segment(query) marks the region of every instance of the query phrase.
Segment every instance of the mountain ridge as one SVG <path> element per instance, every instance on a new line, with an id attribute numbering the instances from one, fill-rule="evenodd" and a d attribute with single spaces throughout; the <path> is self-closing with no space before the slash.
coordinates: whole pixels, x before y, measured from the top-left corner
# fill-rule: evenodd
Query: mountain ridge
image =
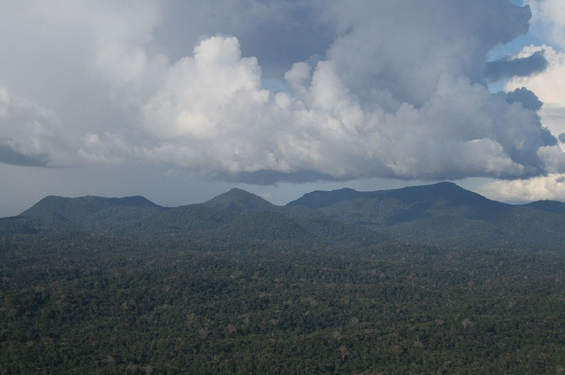
<path id="1" fill-rule="evenodd" d="M 532 244 L 551 242 L 554 247 L 561 240 L 565 240 L 565 236 L 558 234 L 560 228 L 565 228 L 565 216 L 521 206 L 516 206 L 492 200 L 448 182 L 437 184 L 409 187 L 388 191 L 370 198 L 347 199 L 319 209 L 331 218 L 370 228 L 390 235 L 394 238 L 430 244 L 448 246 L 471 246 L 486 247 L 515 242 Z M 339 196 L 340 192 L 332 192 Z"/>
<path id="2" fill-rule="evenodd" d="M 343 188 L 332 191 L 325 191 L 317 190 L 306 194 L 301 197 L 286 204 L 286 206 L 304 206 L 316 209 L 322 208 L 346 200 L 356 199 L 375 196 L 389 191 L 391 190 L 383 190 L 371 192 L 360 192 L 350 188 Z"/>
<path id="3" fill-rule="evenodd" d="M 456 247 L 493 247 L 515 243 L 564 247 L 565 241 L 565 204 L 553 201 L 543 201 L 522 205 L 512 205 L 492 200 L 448 182 L 372 192 L 359 192 L 347 188 L 331 191 L 316 191 L 308 193 L 284 206 L 277 206 L 258 196 L 241 189 L 234 188 L 203 203 L 170 208 L 162 207 L 141 196 L 110 198 L 91 196 L 72 198 L 47 196 L 18 216 L 0 220 L 0 234 L 60 231 L 99 231 L 103 233 L 149 238 L 162 236 L 217 241 L 243 240 L 317 242 L 366 243 L 393 240 Z"/>
<path id="4" fill-rule="evenodd" d="M 45 226 L 57 226 L 57 221 L 62 221 L 73 223 L 79 227 L 91 229 L 119 225 L 124 222 L 137 219 L 164 210 L 168 210 L 168 208 L 162 207 L 141 196 L 131 196 L 120 198 L 110 198 L 95 196 L 86 196 L 74 198 L 68 198 L 51 195 L 49 195 L 17 216 L 33 218 L 40 221 Z"/>
<path id="5" fill-rule="evenodd" d="M 558 214 L 565 215 L 565 203 L 559 201 L 551 200 L 542 200 L 538 201 L 532 202 L 522 205 L 529 208 L 540 210 L 548 212 L 552 212 Z"/>

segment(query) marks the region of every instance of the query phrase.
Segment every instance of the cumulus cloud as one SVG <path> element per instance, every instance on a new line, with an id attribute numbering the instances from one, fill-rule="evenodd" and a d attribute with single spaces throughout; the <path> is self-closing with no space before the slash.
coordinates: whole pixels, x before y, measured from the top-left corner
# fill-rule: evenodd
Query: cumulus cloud
<path id="1" fill-rule="evenodd" d="M 562 48 L 565 48 L 565 3 L 561 0 L 524 0 L 524 3 L 528 4 L 531 8 L 533 13 L 533 20 L 534 30 L 539 34 L 549 39 L 553 43 Z"/>
<path id="2" fill-rule="evenodd" d="M 543 108 L 538 112 L 545 127 L 551 130 L 553 134 L 557 135 L 565 132 L 565 91 L 562 84 L 565 73 L 565 53 L 558 52 L 550 46 L 527 46 L 517 55 L 521 57 L 531 55 L 539 51 L 543 51 L 548 61 L 548 67 L 543 73 L 534 75 L 529 77 L 516 77 L 510 80 L 505 86 L 506 91 L 512 91 L 523 87 L 531 91 L 535 92 L 536 95 L 544 104 Z"/>
<path id="3" fill-rule="evenodd" d="M 116 120 L 73 131 L 68 143 L 83 163 L 113 163 L 137 161 L 179 166 L 218 178 L 259 183 L 380 177 L 435 179 L 483 176 L 511 179 L 538 175 L 560 170 L 563 165 L 556 140 L 542 125 L 532 102 L 520 90 L 510 95 L 489 93 L 484 80 L 484 70 L 488 52 L 496 45 L 507 42 L 527 32 L 530 10 L 501 0 L 478 0 L 471 3 L 445 0 L 358 1 L 346 4 L 340 1 L 283 2 L 284 15 L 292 15 L 293 6 L 308 7 L 301 14 L 335 37 L 325 55 L 292 64 L 284 75 L 286 89 L 279 92 L 264 89 L 262 61 L 245 53 L 246 32 L 242 31 L 243 37 L 224 35 L 204 37 L 183 57 L 172 59 L 160 45 L 157 37 L 165 13 L 159 1 L 90 2 L 85 0 L 74 10 L 87 18 L 83 68 L 88 76 L 96 78 L 97 87 L 105 87 L 112 104 L 124 114 L 125 125 Z M 43 148 L 33 151 L 11 148 L 24 155 L 44 155 L 45 160 L 55 160 L 56 150 L 46 148 L 49 142 L 45 136 L 37 141 Z M 270 14 L 275 3 L 250 2 L 258 14 Z M 23 128 L 17 138 L 23 142 L 33 129 Z M 539 50 L 518 59 L 527 59 Z"/>
<path id="4" fill-rule="evenodd" d="M 162 84 L 150 99 L 139 103 L 140 119 L 146 132 L 159 141 L 159 146 L 142 150 L 147 157 L 160 162 L 172 162 L 213 175 L 234 175 L 270 171 L 280 178 L 298 173 L 315 172 L 330 178 L 357 178 L 377 175 L 404 178 L 433 178 L 439 176 L 458 178 L 471 175 L 516 176 L 539 174 L 544 165 L 536 151 L 547 144 L 547 131 L 541 127 L 534 112 L 517 105 L 509 105 L 503 95 L 492 95 L 483 86 L 471 83 L 468 78 L 441 77 L 433 96 L 420 108 L 404 102 L 395 112 L 365 107 L 342 80 L 337 63 L 331 60 L 319 62 L 314 69 L 303 63 L 296 64 L 286 76 L 293 93 L 273 93 L 261 88 L 261 70 L 256 59 L 242 57 L 238 40 L 233 37 L 214 37 L 202 41 L 194 50 L 194 56 L 181 59 L 166 70 Z"/>
<path id="5" fill-rule="evenodd" d="M 523 87 L 507 93 L 507 102 L 511 104 L 511 103 L 518 102 L 522 104 L 524 108 L 536 111 L 538 111 L 542 108 L 543 104 L 539 99 L 535 93 Z"/>
<path id="6" fill-rule="evenodd" d="M 497 181 L 486 184 L 479 188 L 477 192 L 491 199 L 497 200 L 525 202 L 540 200 L 555 200 L 562 201 L 565 194 L 565 175 L 561 174 L 550 174 L 549 176 L 539 177 L 527 180 L 505 181 Z"/>
<path id="7" fill-rule="evenodd" d="M 369 98 L 379 98 L 390 95 L 397 104 L 405 102 L 419 107 L 434 94 L 439 80 L 444 75 L 468 77 L 471 83 L 482 83 L 484 66 L 487 54 L 495 45 L 507 43 L 528 31 L 528 21 L 531 15 L 529 8 L 514 6 L 506 1 L 481 0 L 470 2 L 435 0 L 424 2 L 406 0 L 392 1 L 354 1 L 355 6 L 341 1 L 322 1 L 317 3 L 325 20 L 335 25 L 339 35 L 328 53 L 328 57 L 337 63 L 345 84 L 355 90 L 357 95 Z"/>
<path id="8" fill-rule="evenodd" d="M 312 6 L 312 1 L 280 0 L 248 0 L 244 1 L 224 0 L 205 1 L 193 0 L 168 0 L 163 16 L 167 19 L 155 32 L 156 40 L 166 47 L 169 57 L 175 61 L 187 55 L 187 47 L 192 48 L 202 36 L 209 37 L 216 35 L 235 35 L 242 43 L 241 47 L 243 55 L 256 57 L 261 63 L 264 76 L 269 79 L 281 78 L 293 63 L 306 60 L 315 55 L 323 55 L 336 36 L 332 28 L 318 21 L 319 11 Z"/>
<path id="9" fill-rule="evenodd" d="M 506 78 L 511 78 L 516 76 L 521 77 L 525 77 L 542 72 L 547 68 L 548 62 L 544 56 L 544 51 L 540 50 L 527 57 L 522 58 L 509 56 L 493 61 L 487 63 L 485 75 L 489 80 L 496 81 Z"/>
<path id="10" fill-rule="evenodd" d="M 479 191 L 494 199 L 527 201 L 543 199 L 549 199 L 562 200 L 565 192 L 565 174 L 565 163 L 562 150 L 565 139 L 565 94 L 562 83 L 565 72 L 565 54 L 549 46 L 527 46 L 518 54 L 518 58 L 524 58 L 543 51 L 548 63 L 548 67 L 544 72 L 527 77 L 515 77 L 505 84 L 505 89 L 509 92 L 507 97 L 516 99 L 516 94 L 520 93 L 519 97 L 531 96 L 525 100 L 529 103 L 535 100 L 528 92 L 534 92 L 539 101 L 544 102 L 543 106 L 538 112 L 542 122 L 554 135 L 559 135 L 560 149 L 556 147 L 542 147 L 538 152 L 544 158 L 546 171 L 552 173 L 547 176 L 539 176 L 528 180 L 498 181 L 483 186 Z M 547 1 L 543 2 L 531 2 L 538 27 L 547 31 L 558 33 L 559 29 L 554 27 L 558 24 L 560 8 L 557 6 L 564 3 Z M 549 9 L 553 9 L 556 14 L 550 14 Z M 539 13 L 543 10 L 543 14 Z"/>
<path id="11" fill-rule="evenodd" d="M 515 77 L 504 86 L 507 91 L 511 91 L 520 88 L 525 87 L 536 94 L 542 102 L 549 104 L 557 104 L 565 106 L 565 90 L 563 90 L 563 78 L 565 75 L 565 53 L 561 53 L 549 46 L 527 46 L 516 56 L 519 58 L 526 58 L 535 54 L 543 51 L 544 55 L 548 62 L 548 67 L 543 73 L 525 77 Z"/>
<path id="12" fill-rule="evenodd" d="M 62 129 L 57 119 L 53 113 L 11 93 L 7 88 L 0 86 L 0 162 L 7 164 L 26 166 L 48 166 L 57 163 L 66 146 L 59 136 Z"/>

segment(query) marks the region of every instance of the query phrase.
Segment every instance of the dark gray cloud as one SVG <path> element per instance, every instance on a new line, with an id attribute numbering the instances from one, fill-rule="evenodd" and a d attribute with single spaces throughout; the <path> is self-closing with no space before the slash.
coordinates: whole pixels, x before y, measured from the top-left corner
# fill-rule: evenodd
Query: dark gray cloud
<path id="1" fill-rule="evenodd" d="M 522 103 L 523 107 L 527 109 L 530 109 L 535 111 L 539 111 L 543 106 L 543 102 L 539 99 L 535 93 L 523 87 L 507 93 L 507 102 L 510 104 L 516 102 Z"/>
<path id="2" fill-rule="evenodd" d="M 319 13 L 312 1 L 296 0 L 252 0 L 242 1 L 226 0 L 206 1 L 167 0 L 164 12 L 165 21 L 155 31 L 156 40 L 167 49 L 168 55 L 171 59 L 176 60 L 189 54 L 202 36 L 226 35 L 235 36 L 242 42 L 241 48 L 244 56 L 256 56 L 261 65 L 264 78 L 282 78 L 284 74 L 295 62 L 307 60 L 314 55 L 322 56 L 336 38 L 335 30 L 329 25 L 319 22 Z"/>
<path id="3" fill-rule="evenodd" d="M 34 157 L 22 154 L 15 151 L 11 148 L 5 145 L 0 145 L 0 163 L 11 165 L 20 166 L 43 167 L 47 167 L 48 165 L 45 158 Z"/>
<path id="4" fill-rule="evenodd" d="M 338 29 L 339 35 L 329 52 L 329 57 L 337 62 L 343 81 L 362 98 L 382 101 L 388 95 L 392 100 L 390 104 L 392 111 L 404 102 L 420 107 L 433 95 L 440 77 L 448 75 L 466 77 L 473 83 L 484 83 L 483 70 L 489 51 L 498 45 L 507 43 L 528 32 L 531 15 L 530 7 L 517 7 L 506 0 L 484 0 L 464 1 L 442 0 L 416 1 L 410 0 L 388 1 L 316 1 L 324 18 Z"/>
<path id="5" fill-rule="evenodd" d="M 548 66 L 548 62 L 544 55 L 544 51 L 538 51 L 528 57 L 522 58 L 518 58 L 504 57 L 495 61 L 488 62 L 486 66 L 485 75 L 486 78 L 493 81 L 498 81 L 502 79 L 516 77 L 526 77 L 534 74 L 543 72 Z"/>
<path id="6" fill-rule="evenodd" d="M 559 140 L 561 143 L 565 143 L 565 133 L 561 133 L 559 136 Z"/>

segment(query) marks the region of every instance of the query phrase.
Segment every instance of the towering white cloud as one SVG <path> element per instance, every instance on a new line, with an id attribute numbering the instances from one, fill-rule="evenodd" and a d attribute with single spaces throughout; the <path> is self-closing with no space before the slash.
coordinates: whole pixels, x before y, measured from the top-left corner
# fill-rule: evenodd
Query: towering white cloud
<path id="1" fill-rule="evenodd" d="M 535 92 L 537 97 L 544 103 L 542 108 L 538 112 L 542 122 L 554 134 L 559 136 L 561 149 L 557 151 L 557 147 L 544 147 L 539 150 L 545 162 L 545 170 L 551 174 L 547 176 L 540 176 L 529 180 L 499 181 L 488 184 L 481 188 L 482 192 L 495 199 L 520 200 L 526 201 L 528 200 L 549 199 L 564 200 L 565 159 L 562 150 L 564 148 L 565 134 L 565 91 L 562 84 L 565 73 L 565 53 L 561 53 L 549 46 L 527 46 L 517 55 L 522 58 L 543 51 L 549 65 L 543 72 L 527 77 L 515 77 L 505 84 L 506 91 L 511 91 L 524 88 Z"/>
<path id="2" fill-rule="evenodd" d="M 533 31 L 539 36 L 552 43 L 553 47 L 546 45 L 525 47 L 517 57 L 527 57 L 542 51 L 548 62 L 548 68 L 541 73 L 526 77 L 515 77 L 506 84 L 506 90 L 512 90 L 524 87 L 534 92 L 544 104 L 539 113 L 544 125 L 550 129 L 552 133 L 559 136 L 562 149 L 565 139 L 565 93 L 562 83 L 565 72 L 565 55 L 562 50 L 565 46 L 565 2 L 558 0 L 528 0 L 524 2 L 531 6 L 533 14 Z M 481 188 L 482 192 L 495 199 L 521 200 L 526 201 L 544 199 L 565 200 L 565 185 L 564 162 L 561 153 L 551 149 L 545 149 L 548 171 L 560 172 L 527 180 L 505 181 L 499 181 L 488 184 Z"/>
<path id="3" fill-rule="evenodd" d="M 503 0 L 478 0 L 472 3 L 449 0 L 353 1 L 346 4 L 340 1 L 282 2 L 234 2 L 231 8 L 235 18 L 245 15 L 247 24 L 241 28 L 243 37 L 220 35 L 203 37 L 183 57 L 173 60 L 160 43 L 159 31 L 164 20 L 163 1 L 78 1 L 56 0 L 54 4 L 73 7 L 72 15 L 81 21 L 80 33 L 73 35 L 73 46 L 77 45 L 76 60 L 70 72 L 82 72 L 90 80 L 76 88 L 79 94 L 92 85 L 94 109 L 111 112 L 112 116 L 85 118 L 85 124 L 64 122 L 77 117 L 69 113 L 89 106 L 85 103 L 56 108 L 73 154 L 65 160 L 53 156 L 50 148 L 41 149 L 45 159 L 62 166 L 73 162 L 98 163 L 137 161 L 179 166 L 221 178 L 262 183 L 284 180 L 295 181 L 380 177 L 436 179 L 481 176 L 515 179 L 557 171 L 562 167 L 560 150 L 553 145 L 557 142 L 540 123 L 537 113 L 518 102 L 508 104 L 505 95 L 488 92 L 483 75 L 488 52 L 498 44 L 508 42 L 527 31 L 530 11 Z M 287 89 L 279 92 L 264 89 L 261 61 L 242 52 L 252 29 L 269 30 L 263 19 L 267 15 L 279 26 L 298 13 L 336 37 L 323 55 L 289 66 L 284 78 Z M 22 142 L 32 132 L 24 127 L 13 138 Z M 197 14 L 187 13 L 187 17 L 202 17 L 201 6 L 190 2 L 184 7 L 200 9 Z M 61 35 L 77 26 L 72 22 L 62 22 Z M 212 10 L 226 11 L 227 3 L 221 2 L 210 5 Z M 38 153 L 21 148 L 19 154 L 32 157 Z M 276 20 L 276 10 L 283 9 L 283 20 Z M 64 60 L 72 66 L 71 50 Z M 243 13 L 246 3 L 254 11 Z M 13 1 L 3 7 L 19 7 Z M 104 90 L 109 101 L 98 96 Z M 0 137 L 9 133 L 2 127 Z M 63 11 L 56 16 L 65 19 Z"/>

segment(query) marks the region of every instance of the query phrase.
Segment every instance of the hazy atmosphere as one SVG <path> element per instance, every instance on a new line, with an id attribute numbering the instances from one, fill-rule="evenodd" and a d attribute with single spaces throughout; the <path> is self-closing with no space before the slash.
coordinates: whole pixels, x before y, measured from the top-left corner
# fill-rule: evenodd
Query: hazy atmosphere
<path id="1" fill-rule="evenodd" d="M 555 0 L 396 1 L 248 0 L 189 1 L 173 0 L 114 1 L 110 0 L 5 0 L 0 3 L 0 141 L 0 216 L 16 215 L 47 195 L 78 196 L 90 195 L 113 196 L 142 195 L 163 206 L 202 202 L 235 186 L 257 193 L 273 203 L 283 204 L 313 189 L 334 189 L 346 186 L 364 191 L 449 180 L 496 200 L 525 201 L 544 199 L 565 200 L 565 85 L 565 1 Z"/>

